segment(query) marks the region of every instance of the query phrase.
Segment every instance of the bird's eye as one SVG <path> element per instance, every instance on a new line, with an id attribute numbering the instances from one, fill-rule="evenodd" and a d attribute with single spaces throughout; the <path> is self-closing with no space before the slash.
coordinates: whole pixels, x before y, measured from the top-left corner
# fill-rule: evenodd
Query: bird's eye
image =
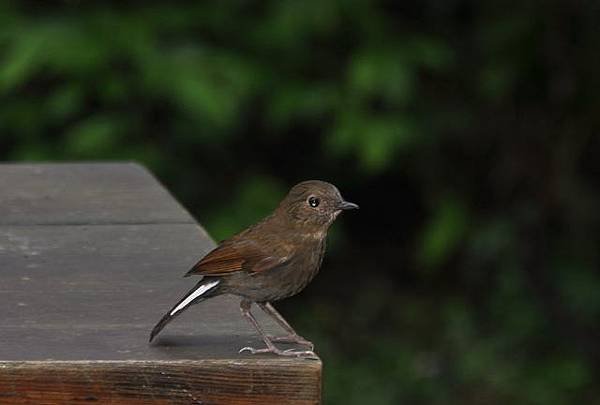
<path id="1" fill-rule="evenodd" d="M 316 197 L 310 197 L 308 200 L 309 205 L 314 208 L 318 206 L 320 203 L 320 199 Z"/>

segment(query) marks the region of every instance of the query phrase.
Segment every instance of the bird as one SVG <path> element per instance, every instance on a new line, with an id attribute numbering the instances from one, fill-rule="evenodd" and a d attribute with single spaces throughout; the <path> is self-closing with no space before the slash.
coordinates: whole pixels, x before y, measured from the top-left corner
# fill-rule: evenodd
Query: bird
<path id="1" fill-rule="evenodd" d="M 198 283 L 160 319 L 151 332 L 150 343 L 166 325 L 190 307 L 207 299 L 224 294 L 229 294 L 241 297 L 240 310 L 243 317 L 247 319 L 261 337 L 266 347 L 262 348 L 244 347 L 238 351 L 254 354 L 269 353 L 281 356 L 315 357 L 313 343 L 299 335 L 279 313 L 271 303 L 293 296 L 303 290 L 319 271 L 324 255 L 328 229 L 342 211 L 358 209 L 359 205 L 344 200 L 339 191 L 333 184 L 318 180 L 309 180 L 295 184 L 271 214 L 255 224 L 224 241 L 198 261 L 184 276 L 202 276 Z M 252 303 L 256 305 L 280 325 L 288 335 L 275 337 L 267 335 L 251 312 Z M 308 350 L 281 349 L 274 344 L 279 343 L 296 343 Z"/>

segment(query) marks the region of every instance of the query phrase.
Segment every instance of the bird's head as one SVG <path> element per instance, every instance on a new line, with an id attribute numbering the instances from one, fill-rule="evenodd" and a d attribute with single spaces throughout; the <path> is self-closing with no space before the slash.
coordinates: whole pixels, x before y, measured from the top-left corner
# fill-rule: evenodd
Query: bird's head
<path id="1" fill-rule="evenodd" d="M 281 203 L 278 209 L 284 212 L 287 217 L 294 223 L 311 227 L 328 228 L 340 213 L 345 210 L 358 209 L 358 205 L 344 200 L 339 191 L 334 185 L 323 181 L 313 180 L 301 182 L 293 187 Z"/>

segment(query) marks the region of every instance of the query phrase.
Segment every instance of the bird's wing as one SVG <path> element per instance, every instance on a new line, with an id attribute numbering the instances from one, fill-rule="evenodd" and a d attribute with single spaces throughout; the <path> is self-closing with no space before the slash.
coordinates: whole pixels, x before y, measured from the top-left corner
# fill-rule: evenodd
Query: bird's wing
<path id="1" fill-rule="evenodd" d="M 185 276 L 193 275 L 191 274 L 218 276 L 226 275 L 240 271 L 246 271 L 252 273 L 262 272 L 282 264 L 288 260 L 288 257 L 276 256 L 268 253 L 252 240 L 238 241 L 232 242 L 226 242 L 217 247 L 198 262 L 187 272 Z"/>

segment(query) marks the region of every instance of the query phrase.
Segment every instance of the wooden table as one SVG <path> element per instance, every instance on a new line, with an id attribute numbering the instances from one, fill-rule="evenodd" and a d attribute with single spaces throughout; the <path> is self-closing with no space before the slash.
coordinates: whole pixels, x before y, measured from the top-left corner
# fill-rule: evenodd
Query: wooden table
<path id="1" fill-rule="evenodd" d="M 167 327 L 154 344 L 148 345 L 148 334 L 155 322 L 194 284 L 195 280 L 180 277 L 215 244 L 202 228 L 142 166 L 130 163 L 113 164 L 0 164 L 0 324 L 0 403 L 73 403 L 86 402 L 135 404 L 146 403 L 187 403 L 208 404 L 231 403 L 290 404 L 319 403 L 322 365 L 320 360 L 280 358 L 270 355 L 237 354 L 242 346 L 263 346 L 259 337 L 240 315 L 237 298 L 227 296 L 214 298 L 192 308 Z M 271 332 L 282 332 L 256 309 L 255 313 Z"/>

